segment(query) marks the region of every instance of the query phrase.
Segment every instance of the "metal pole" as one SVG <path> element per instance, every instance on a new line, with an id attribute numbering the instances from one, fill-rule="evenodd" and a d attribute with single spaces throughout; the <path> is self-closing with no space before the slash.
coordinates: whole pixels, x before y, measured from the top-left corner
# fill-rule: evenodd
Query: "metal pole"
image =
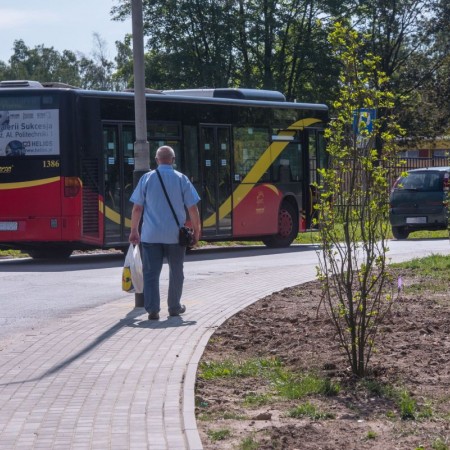
<path id="1" fill-rule="evenodd" d="M 142 0 L 132 0 L 132 24 L 133 46 L 134 87 L 135 111 L 135 124 L 136 140 L 134 144 L 134 161 L 133 184 L 135 188 L 141 176 L 149 170 L 149 145 L 147 139 L 146 104 L 145 93 L 144 43 L 143 42 L 143 15 Z M 144 298 L 143 294 L 135 293 L 135 307 L 144 307 Z"/>

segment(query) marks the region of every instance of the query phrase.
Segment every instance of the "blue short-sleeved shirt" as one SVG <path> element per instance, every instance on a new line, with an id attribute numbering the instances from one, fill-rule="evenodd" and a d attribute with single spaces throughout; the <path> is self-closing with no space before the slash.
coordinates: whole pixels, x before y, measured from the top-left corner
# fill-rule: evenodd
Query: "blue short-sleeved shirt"
<path id="1" fill-rule="evenodd" d="M 133 203 L 144 206 L 142 230 L 141 231 L 141 241 L 147 243 L 154 243 L 173 244 L 178 243 L 179 228 L 176 223 L 156 172 L 151 171 L 142 176 L 130 199 Z M 188 208 L 199 202 L 200 198 L 194 187 L 187 177 L 181 173 L 173 169 L 172 165 L 164 165 L 160 164 L 158 168 L 181 227 L 186 222 L 186 212 L 185 207 Z"/>

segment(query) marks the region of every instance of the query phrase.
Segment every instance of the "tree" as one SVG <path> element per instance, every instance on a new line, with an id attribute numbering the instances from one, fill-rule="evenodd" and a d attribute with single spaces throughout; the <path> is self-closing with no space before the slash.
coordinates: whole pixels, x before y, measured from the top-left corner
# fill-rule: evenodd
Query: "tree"
<path id="1" fill-rule="evenodd" d="M 371 38 L 366 42 L 367 50 L 380 57 L 380 68 L 389 78 L 390 89 L 397 93 L 403 102 L 396 104 L 400 122 L 408 131 L 408 137 L 430 137 L 442 134 L 449 119 L 448 108 L 441 109 L 442 98 L 435 95 L 436 90 L 442 91 L 441 73 L 448 57 L 450 38 L 450 7 L 446 0 L 402 0 L 396 1 L 384 0 L 375 2 L 365 0 L 357 3 L 353 17 L 356 28 L 363 33 L 370 34 Z"/>
<path id="2" fill-rule="evenodd" d="M 326 38 L 326 26 L 317 19 L 329 6 L 340 2 L 303 0 L 265 0 L 261 1 L 225 0 L 206 1 L 202 0 L 162 1 L 148 0 L 143 2 L 144 10 L 144 32 L 147 37 L 146 45 L 148 49 L 146 60 L 151 67 L 146 69 L 146 73 L 153 76 L 149 81 L 149 87 L 160 89 L 194 87 L 240 87 L 273 89 L 283 91 L 289 100 L 300 99 L 304 101 L 324 101 L 328 89 L 333 90 L 337 74 L 327 59 L 330 50 Z M 131 15 L 129 2 L 124 2 L 112 10 L 117 21 Z M 121 59 L 118 65 L 120 71 L 128 65 L 128 61 Z M 130 52 L 122 47 L 122 54 Z"/>
<path id="3" fill-rule="evenodd" d="M 166 89 L 199 86 L 207 86 L 211 87 L 226 86 L 233 77 L 234 65 L 234 59 L 232 43 L 232 21 L 228 18 L 231 13 L 230 0 L 207 1 L 197 0 L 168 0 L 164 1 L 143 1 L 144 25 L 144 34 L 148 36 L 147 45 L 149 49 L 149 54 L 145 61 L 156 67 L 150 69 L 156 77 L 152 79 L 149 87 Z M 112 10 L 118 20 L 130 16 L 131 12 L 131 6 L 127 1 Z M 165 86 L 158 85 L 159 78 L 164 80 Z"/>
<path id="4" fill-rule="evenodd" d="M 117 69 L 114 73 L 112 77 L 116 85 L 120 85 L 124 88 L 130 88 L 133 84 L 133 78 L 134 74 L 133 69 L 133 51 L 131 45 L 131 40 L 132 38 L 130 34 L 125 36 L 125 37 L 123 42 L 117 41 L 116 44 L 117 54 L 115 58 L 116 65 Z"/>
<path id="5" fill-rule="evenodd" d="M 242 54 L 247 46 L 255 57 L 250 61 L 254 68 L 255 78 L 260 88 L 281 90 L 289 100 L 301 99 L 303 101 L 323 101 L 331 96 L 334 89 L 337 73 L 326 37 L 327 33 L 327 24 L 319 19 L 327 8 L 327 2 L 304 0 L 271 1 L 260 2 L 253 12 L 247 15 L 246 27 L 249 31 L 249 41 L 238 49 Z"/>
<path id="6" fill-rule="evenodd" d="M 114 90 L 115 86 L 113 79 L 113 70 L 114 66 L 113 62 L 108 60 L 106 53 L 106 43 L 98 33 L 93 33 L 94 48 L 93 53 L 93 59 L 90 59 L 83 55 L 82 54 L 79 63 L 80 76 L 82 80 L 82 87 L 87 89 L 110 90 Z"/>
<path id="7" fill-rule="evenodd" d="M 330 168 L 320 170 L 322 182 L 318 187 L 321 194 L 318 210 L 318 224 L 323 247 L 319 255 L 319 278 L 323 281 L 325 305 L 337 330 L 341 346 L 347 357 L 353 373 L 358 376 L 365 376 L 380 325 L 392 304 L 391 279 L 387 265 L 387 238 L 389 229 L 387 200 L 390 175 L 390 164 L 396 152 L 394 141 L 402 133 L 392 113 L 395 97 L 387 88 L 390 79 L 379 69 L 380 58 L 371 53 L 365 53 L 364 49 L 367 43 L 363 37 L 344 23 L 336 22 L 329 38 L 341 67 L 339 99 L 333 105 L 337 115 L 326 132 L 330 162 Z M 383 140 L 382 153 L 378 154 L 374 146 L 376 139 Z M 374 118 L 372 114 L 381 108 L 385 111 L 383 117 Z M 345 238 L 342 242 L 342 229 Z"/>
<path id="8" fill-rule="evenodd" d="M 114 64 L 106 58 L 105 43 L 98 34 L 94 32 L 94 59 L 91 59 L 80 53 L 76 55 L 73 51 L 66 50 L 59 52 L 52 47 L 41 45 L 29 48 L 23 40 L 15 40 L 13 50 L 13 54 L 9 60 L 9 64 L 0 64 L 0 75 L 1 79 L 15 80 L 19 79 L 43 82 L 53 82 L 64 83 L 72 86 L 92 89 L 109 90 L 116 88 L 112 77 Z"/>
<path id="9" fill-rule="evenodd" d="M 76 55 L 72 52 L 66 51 L 61 54 L 52 47 L 48 48 L 41 45 L 36 46 L 32 49 L 26 46 L 23 40 L 17 40 L 14 42 L 13 53 L 9 61 L 9 66 L 6 66 L 2 74 L 2 78 L 7 79 L 25 79 L 46 82 L 50 81 L 61 82 L 77 86 L 81 81 L 79 76 Z"/>

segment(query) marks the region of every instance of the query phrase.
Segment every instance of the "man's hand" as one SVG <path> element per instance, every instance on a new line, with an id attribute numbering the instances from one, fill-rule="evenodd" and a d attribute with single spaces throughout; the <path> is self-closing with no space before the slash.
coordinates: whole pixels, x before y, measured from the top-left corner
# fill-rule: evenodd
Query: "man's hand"
<path id="1" fill-rule="evenodd" d="M 129 242 L 134 245 L 138 245 L 140 242 L 140 235 L 138 230 L 134 230 L 132 229 L 129 236 Z"/>

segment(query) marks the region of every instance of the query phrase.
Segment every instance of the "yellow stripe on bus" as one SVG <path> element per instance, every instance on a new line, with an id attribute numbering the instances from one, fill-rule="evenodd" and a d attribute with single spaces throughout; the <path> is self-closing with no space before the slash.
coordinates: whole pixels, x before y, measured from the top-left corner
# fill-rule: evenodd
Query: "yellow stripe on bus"
<path id="1" fill-rule="evenodd" d="M 99 201 L 99 212 L 105 215 L 106 218 L 119 225 L 121 224 L 121 215 L 109 207 L 104 205 L 103 201 Z M 131 228 L 131 220 L 126 217 L 125 218 L 125 227 Z"/>
<path id="2" fill-rule="evenodd" d="M 230 213 L 232 209 L 232 197 L 234 208 L 243 200 L 261 178 L 275 160 L 282 152 L 291 141 L 276 141 L 271 143 L 261 156 L 236 189 L 225 201 L 219 208 L 219 219 L 222 219 Z M 321 121 L 321 120 L 313 118 L 299 120 L 291 125 L 285 130 L 281 130 L 277 136 L 294 136 L 296 130 L 302 130 L 306 127 Z M 214 213 L 202 223 L 204 227 L 213 226 L 216 222 L 216 214 Z"/>
<path id="3" fill-rule="evenodd" d="M 1 183 L 0 186 L 0 190 L 13 189 L 17 189 L 26 188 L 44 185 L 60 181 L 60 177 L 53 177 L 51 178 L 43 179 L 23 182 L 5 183 Z"/>

